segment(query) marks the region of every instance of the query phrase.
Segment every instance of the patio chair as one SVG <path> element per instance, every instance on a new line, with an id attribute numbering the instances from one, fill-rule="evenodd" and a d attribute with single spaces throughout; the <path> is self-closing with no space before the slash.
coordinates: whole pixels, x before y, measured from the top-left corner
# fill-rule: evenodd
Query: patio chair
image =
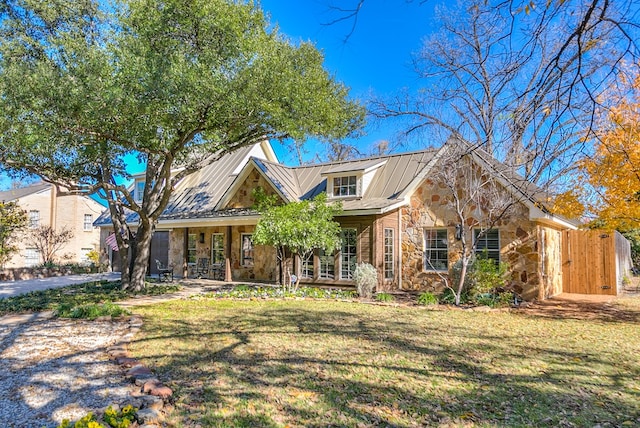
<path id="1" fill-rule="evenodd" d="M 170 266 L 165 266 L 157 259 L 155 260 L 156 264 L 158 273 L 158 278 L 159 282 L 163 282 L 161 281 L 166 280 L 172 282 L 173 282 L 173 266 L 169 265 Z"/>
<path id="2" fill-rule="evenodd" d="M 200 258 L 197 260 L 196 269 L 196 276 L 197 278 L 201 278 L 206 275 L 207 277 L 209 273 L 209 259 L 207 258 Z"/>

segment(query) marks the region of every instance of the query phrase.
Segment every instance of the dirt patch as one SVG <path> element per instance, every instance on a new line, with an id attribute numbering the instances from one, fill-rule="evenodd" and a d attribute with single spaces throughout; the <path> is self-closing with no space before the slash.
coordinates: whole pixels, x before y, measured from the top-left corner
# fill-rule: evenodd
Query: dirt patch
<path id="1" fill-rule="evenodd" d="M 612 322 L 622 321 L 631 322 L 640 322 L 640 293 L 630 292 L 619 297 L 605 298 L 597 296 L 579 296 L 563 295 L 546 300 L 526 303 L 515 311 L 528 316 L 551 318 L 597 320 Z"/>

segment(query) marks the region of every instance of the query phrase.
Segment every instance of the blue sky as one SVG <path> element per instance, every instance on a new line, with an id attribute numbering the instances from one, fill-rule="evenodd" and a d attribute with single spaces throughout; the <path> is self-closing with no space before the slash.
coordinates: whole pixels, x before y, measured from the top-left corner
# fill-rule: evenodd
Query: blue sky
<path id="1" fill-rule="evenodd" d="M 352 29 L 353 20 L 326 25 L 344 14 L 330 8 L 332 4 L 348 9 L 358 4 L 358 0 L 306 0 L 294 3 L 282 0 L 261 0 L 263 11 L 269 14 L 271 22 L 277 24 L 281 32 L 295 40 L 311 41 L 324 53 L 326 69 L 350 88 L 352 97 L 365 101 L 370 95 L 387 96 L 405 88 L 417 88 L 418 80 L 411 64 L 411 55 L 420 49 L 422 39 L 434 28 L 433 11 L 438 1 L 430 1 L 423 4 L 417 0 L 411 1 L 366 0 L 359 14 L 355 29 L 347 41 L 345 39 Z M 351 143 L 365 151 L 379 140 L 392 140 L 399 129 L 389 125 L 372 123 L 366 130 L 367 135 Z M 295 164 L 296 160 L 285 147 L 273 144 L 281 162 Z M 305 148 L 309 151 L 307 158 L 313 158 L 316 148 L 315 141 L 309 141 Z"/>
<path id="2" fill-rule="evenodd" d="M 438 1 L 431 1 L 421 4 L 419 0 L 409 1 L 367 0 L 358 15 L 356 26 L 349 38 L 344 40 L 352 30 L 353 19 L 327 25 L 344 14 L 331 9 L 331 5 L 339 5 L 345 9 L 355 6 L 359 0 L 305 0 L 295 3 L 288 0 L 261 0 L 262 9 L 270 16 L 270 22 L 279 26 L 281 32 L 295 41 L 312 41 L 325 54 L 325 66 L 329 72 L 351 89 L 351 97 L 364 101 L 373 94 L 380 96 L 390 95 L 404 88 L 417 88 L 417 76 L 411 67 L 411 54 L 419 50 L 423 37 L 433 29 L 433 10 Z M 347 141 L 365 152 L 379 140 L 393 140 L 395 134 L 401 130 L 384 124 L 371 124 L 365 129 L 366 135 L 356 140 Z M 274 142 L 274 148 L 281 162 L 291 165 L 297 164 L 297 160 L 287 147 Z M 305 160 L 311 160 L 321 148 L 313 139 L 305 144 L 306 151 Z M 142 171 L 142 165 L 136 165 L 135 158 L 131 157 L 129 172 L 133 173 Z M 10 184 L 0 176 L 0 189 Z M 421 147 L 408 147 L 414 150 Z"/>

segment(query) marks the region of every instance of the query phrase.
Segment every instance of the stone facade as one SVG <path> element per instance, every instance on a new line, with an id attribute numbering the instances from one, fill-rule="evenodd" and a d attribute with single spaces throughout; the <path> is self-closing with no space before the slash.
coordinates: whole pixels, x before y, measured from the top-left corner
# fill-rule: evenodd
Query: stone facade
<path id="1" fill-rule="evenodd" d="M 449 204 L 450 197 L 447 189 L 444 185 L 427 179 L 416 190 L 410 200 L 410 204 L 402 209 L 402 290 L 415 290 L 440 291 L 444 288 L 444 281 L 448 276 L 448 271 L 436 271 L 424 265 L 424 229 L 429 228 L 447 229 L 449 270 L 461 256 L 461 242 L 455 239 L 457 219 Z M 508 217 L 498 221 L 495 227 L 499 232 L 500 248 L 500 260 L 509 264 L 510 286 L 526 299 L 537 298 L 540 294 L 542 275 L 554 275 L 560 255 L 556 251 L 559 244 L 555 239 L 550 243 L 546 253 L 548 269 L 544 272 L 539 272 L 540 248 L 538 244 L 540 232 L 537 224 L 529 220 L 528 209 L 524 204 L 517 203 L 512 209 Z M 557 279 L 553 279 L 550 288 L 557 290 Z M 471 240 L 472 236 L 467 236 L 467 243 Z"/>

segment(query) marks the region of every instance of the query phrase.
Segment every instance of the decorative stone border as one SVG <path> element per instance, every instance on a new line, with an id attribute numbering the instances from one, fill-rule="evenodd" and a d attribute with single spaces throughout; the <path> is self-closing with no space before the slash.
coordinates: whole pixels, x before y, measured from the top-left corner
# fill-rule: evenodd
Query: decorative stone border
<path id="1" fill-rule="evenodd" d="M 143 323 L 142 318 L 138 315 L 134 315 L 129 318 L 129 331 L 122 339 L 121 343 L 108 348 L 107 353 L 117 364 L 121 366 L 125 374 L 138 388 L 131 393 L 130 405 L 139 409 L 136 413 L 136 418 L 141 428 L 160 427 L 167 414 L 174 410 L 169 401 L 174 392 L 154 376 L 151 370 L 137 359 L 131 357 L 127 349 L 127 344 L 131 342 L 140 329 Z"/>

